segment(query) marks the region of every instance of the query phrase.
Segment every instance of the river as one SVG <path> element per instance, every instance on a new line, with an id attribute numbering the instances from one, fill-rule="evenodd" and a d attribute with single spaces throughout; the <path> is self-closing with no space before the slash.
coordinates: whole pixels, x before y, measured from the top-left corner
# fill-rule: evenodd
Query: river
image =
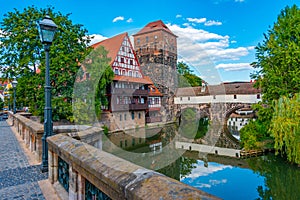
<path id="1" fill-rule="evenodd" d="M 108 139 L 103 144 L 103 149 L 120 157 L 147 168 L 157 171 L 177 180 L 194 187 L 226 200 L 250 200 L 257 199 L 300 200 L 300 168 L 289 163 L 280 156 L 276 156 L 272 153 L 261 156 L 244 159 L 229 157 L 224 157 L 179 149 L 174 148 L 175 141 L 182 141 L 182 137 L 177 137 L 179 128 L 178 125 L 169 125 L 169 126 L 141 129 L 123 132 L 117 132 L 109 135 Z"/>

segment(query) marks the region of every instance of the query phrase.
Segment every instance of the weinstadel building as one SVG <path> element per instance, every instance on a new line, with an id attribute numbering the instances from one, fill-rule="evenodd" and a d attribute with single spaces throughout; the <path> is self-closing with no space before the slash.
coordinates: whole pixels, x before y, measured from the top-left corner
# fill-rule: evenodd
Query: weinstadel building
<path id="1" fill-rule="evenodd" d="M 150 86 L 154 84 L 149 77 L 145 77 L 142 72 L 131 42 L 127 33 L 123 33 L 92 45 L 93 49 L 102 46 L 108 51 L 108 56 L 111 60 L 110 65 L 114 73 L 113 81 L 107 91 L 107 96 L 109 104 L 108 109 L 103 112 L 103 119 L 110 129 L 114 130 L 141 127 L 145 125 L 146 121 L 146 117 L 149 117 L 149 96 Z"/>

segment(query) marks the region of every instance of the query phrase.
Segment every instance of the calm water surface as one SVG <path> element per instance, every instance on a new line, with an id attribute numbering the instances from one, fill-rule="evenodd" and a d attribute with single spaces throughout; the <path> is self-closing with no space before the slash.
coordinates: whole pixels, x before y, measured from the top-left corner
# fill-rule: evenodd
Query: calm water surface
<path id="1" fill-rule="evenodd" d="M 300 167 L 287 163 L 282 157 L 269 154 L 259 157 L 244 159 L 230 158 L 208 155 L 200 156 L 198 152 L 193 152 L 187 151 L 181 154 L 177 155 L 178 149 L 174 150 L 171 142 L 177 133 L 176 125 L 164 128 L 159 131 L 148 130 L 144 131 L 139 130 L 132 133 L 116 133 L 110 136 L 108 144 L 103 143 L 103 148 L 107 151 L 137 164 L 164 174 L 170 177 L 226 200 L 252 200 L 256 199 L 271 200 L 300 200 Z M 154 151 L 153 144 L 157 145 Z M 167 164 L 164 163 L 159 166 L 165 160 Z"/>

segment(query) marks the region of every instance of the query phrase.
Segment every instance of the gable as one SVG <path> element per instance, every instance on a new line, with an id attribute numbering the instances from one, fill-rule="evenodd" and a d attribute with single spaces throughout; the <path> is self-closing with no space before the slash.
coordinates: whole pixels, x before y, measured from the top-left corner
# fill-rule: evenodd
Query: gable
<path id="1" fill-rule="evenodd" d="M 143 78 L 143 76 L 135 53 L 129 38 L 127 34 L 126 34 L 120 46 L 112 64 L 113 71 L 115 72 L 115 75 L 129 76 L 130 77 Z"/>

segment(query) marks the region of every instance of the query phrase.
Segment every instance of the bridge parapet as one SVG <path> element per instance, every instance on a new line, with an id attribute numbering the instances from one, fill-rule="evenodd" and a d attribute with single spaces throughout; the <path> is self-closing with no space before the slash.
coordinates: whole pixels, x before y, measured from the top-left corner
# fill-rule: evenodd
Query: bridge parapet
<path id="1" fill-rule="evenodd" d="M 34 156 L 34 157 L 37 162 L 41 162 L 42 160 L 42 137 L 44 133 L 44 125 L 36 121 L 29 119 L 33 115 L 30 113 L 21 113 L 13 114 L 12 112 L 8 112 L 8 120 L 12 125 L 16 131 L 23 141 L 24 141 L 25 145 Z M 64 133 L 76 132 L 79 130 L 85 129 L 88 127 L 86 126 L 54 126 L 53 129 L 53 134 Z"/>
<path id="2" fill-rule="evenodd" d="M 55 184 L 65 188 L 65 195 L 69 199 L 75 200 L 80 199 L 97 199 L 101 197 L 105 197 L 113 199 L 184 199 L 219 199 L 213 196 L 153 171 L 144 168 L 134 164 L 103 151 L 81 141 L 75 139 L 64 134 L 59 134 L 48 138 L 49 150 L 49 178 L 52 184 Z"/>

